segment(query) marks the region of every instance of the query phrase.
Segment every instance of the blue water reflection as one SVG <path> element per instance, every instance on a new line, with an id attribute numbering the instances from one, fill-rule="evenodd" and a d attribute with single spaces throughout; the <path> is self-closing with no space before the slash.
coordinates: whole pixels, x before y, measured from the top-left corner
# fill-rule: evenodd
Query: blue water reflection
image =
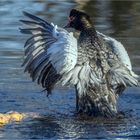
<path id="1" fill-rule="evenodd" d="M 23 59 L 23 49 L 24 43 L 27 38 L 25 35 L 21 35 L 18 29 L 21 25 L 19 20 L 24 18 L 22 11 L 28 11 L 45 19 L 51 22 L 53 22 L 61 26 L 65 25 L 67 21 L 67 17 L 71 8 L 77 8 L 86 11 L 91 16 L 96 28 L 100 31 L 116 38 L 124 44 L 129 54 L 136 73 L 140 74 L 140 33 L 140 1 L 122 1 L 108 0 L 104 1 L 96 0 L 62 0 L 58 1 L 52 0 L 23 0 L 25 1 L 17 0 L 1 0 L 0 3 L 0 74 L 0 112 L 6 112 L 11 110 L 23 112 L 36 112 L 41 114 L 42 118 L 25 120 L 23 122 L 10 124 L 0 128 L 0 139 L 50 139 L 79 139 L 77 138 L 86 139 L 106 139 L 110 140 L 114 139 L 117 140 L 140 139 L 140 92 L 139 88 L 131 88 L 127 89 L 120 99 L 119 104 L 119 109 L 126 113 L 126 117 L 122 119 L 106 120 L 99 118 L 87 118 L 75 116 L 75 99 L 74 90 L 70 88 L 68 90 L 64 89 L 58 89 L 54 90 L 54 94 L 48 99 L 45 93 L 41 92 L 42 88 L 32 82 L 27 73 L 25 75 L 21 66 Z"/>

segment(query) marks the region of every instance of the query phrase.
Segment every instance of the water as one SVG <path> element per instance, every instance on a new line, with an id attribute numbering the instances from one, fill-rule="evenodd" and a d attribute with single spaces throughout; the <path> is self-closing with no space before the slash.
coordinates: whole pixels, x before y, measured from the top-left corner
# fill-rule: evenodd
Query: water
<path id="1" fill-rule="evenodd" d="M 114 37 L 121 41 L 125 46 L 128 52 L 132 62 L 134 70 L 137 74 L 140 74 L 140 38 L 140 1 L 114 1 L 108 0 L 104 1 L 96 0 L 97 1 L 89 0 L 62 0 L 58 1 L 50 0 L 45 1 L 41 0 L 26 0 L 22 1 L 18 0 L 1 0 L 0 3 L 0 72 L 0 112 L 6 112 L 12 110 L 22 112 L 33 112 L 41 114 L 42 117 L 38 119 L 26 119 L 19 123 L 14 123 L 8 124 L 0 128 L 0 139 L 5 139 L 9 140 L 14 139 L 67 139 L 88 139 L 127 140 L 140 139 L 140 92 L 139 88 L 128 88 L 120 98 L 119 103 L 119 110 L 124 111 L 126 118 L 108 120 L 100 118 L 88 118 L 77 116 L 75 114 L 75 99 L 74 90 L 70 88 L 68 89 L 58 89 L 54 90 L 54 94 L 49 98 L 46 97 L 46 93 L 41 92 L 42 88 L 32 82 L 27 73 L 25 75 L 21 66 L 23 59 L 23 45 L 28 36 L 19 34 L 18 27 L 22 25 L 17 21 L 24 18 L 22 11 L 28 11 L 43 18 L 62 26 L 66 24 L 68 12 L 73 8 L 78 8 L 83 10 L 90 14 L 98 30 L 106 34 Z"/>

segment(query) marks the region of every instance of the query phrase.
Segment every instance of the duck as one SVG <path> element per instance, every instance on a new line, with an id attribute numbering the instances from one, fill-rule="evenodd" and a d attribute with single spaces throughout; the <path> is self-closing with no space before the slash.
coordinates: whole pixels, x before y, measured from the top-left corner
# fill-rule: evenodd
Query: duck
<path id="1" fill-rule="evenodd" d="M 96 30 L 92 21 L 89 15 L 82 11 L 73 8 L 70 12 L 68 19 L 68 23 L 65 27 L 60 27 L 41 18 L 29 13 L 24 11 L 23 13 L 28 19 L 19 20 L 25 25 L 19 30 L 23 33 L 31 36 L 28 38 L 24 46 L 24 50 L 25 58 L 23 64 L 25 68 L 24 72 L 28 72 L 33 81 L 35 81 L 40 85 L 47 91 L 48 95 L 52 93 L 52 91 L 58 84 L 62 86 L 71 86 L 75 89 L 76 101 L 76 112 L 81 114 L 85 114 L 89 116 L 93 116 L 97 117 L 99 116 L 109 118 L 115 117 L 118 115 L 117 102 L 119 97 L 127 87 L 139 86 L 139 81 L 138 83 L 139 76 L 133 72 L 131 63 L 127 52 L 122 43 L 113 38 L 103 34 Z M 72 32 L 68 32 L 66 28 L 72 28 L 80 33 L 77 39 Z"/>

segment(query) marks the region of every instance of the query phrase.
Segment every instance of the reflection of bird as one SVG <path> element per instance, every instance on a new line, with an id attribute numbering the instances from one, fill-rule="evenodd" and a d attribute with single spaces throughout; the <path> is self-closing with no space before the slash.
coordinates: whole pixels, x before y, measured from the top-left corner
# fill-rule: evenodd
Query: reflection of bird
<path id="1" fill-rule="evenodd" d="M 51 24 L 37 17 L 26 12 L 23 14 L 32 20 L 20 20 L 29 27 L 20 30 L 26 34 L 32 34 L 31 38 L 28 39 L 25 44 L 25 60 L 23 65 L 25 65 L 25 71 L 28 71 L 33 80 L 37 80 L 38 84 L 40 84 L 50 93 L 53 88 L 57 83 L 61 83 L 63 85 L 74 85 L 76 90 L 76 107 L 78 112 L 85 113 L 89 115 L 97 116 L 114 117 L 117 113 L 117 107 L 116 107 L 118 95 L 128 86 L 138 86 L 138 77 L 132 70 L 130 61 L 129 57 L 122 44 L 114 39 L 106 36 L 103 34 L 96 31 L 89 16 L 83 12 L 74 9 L 70 11 L 69 22 L 66 27 L 71 27 L 81 32 L 80 33 L 78 41 L 73 35 L 74 34 L 68 32 L 64 29 L 56 26 L 58 25 Z"/>

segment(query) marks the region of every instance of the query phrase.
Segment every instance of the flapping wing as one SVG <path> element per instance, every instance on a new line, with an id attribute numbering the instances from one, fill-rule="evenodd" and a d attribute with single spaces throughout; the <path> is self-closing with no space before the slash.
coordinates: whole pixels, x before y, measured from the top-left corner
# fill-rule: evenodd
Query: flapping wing
<path id="1" fill-rule="evenodd" d="M 111 60 L 112 67 L 111 68 L 109 71 L 107 76 L 108 76 L 109 83 L 116 87 L 117 93 L 121 91 L 120 88 L 124 89 L 124 87 L 129 86 L 137 86 L 139 85 L 138 80 L 139 76 L 135 74 L 132 70 L 132 66 L 130 60 L 130 59 L 127 52 L 122 44 L 118 41 L 113 38 L 110 37 L 103 34 L 99 32 L 98 31 L 98 36 L 101 36 L 107 44 L 107 46 L 111 48 L 114 54 L 117 56 L 118 60 L 118 61 Z"/>
<path id="2" fill-rule="evenodd" d="M 53 87 L 57 82 L 62 77 L 63 73 L 70 71 L 76 65 L 77 59 L 77 40 L 74 38 L 72 33 L 69 33 L 65 30 L 47 22 L 33 15 L 26 12 L 23 12 L 25 16 L 26 16 L 31 19 L 29 20 L 21 20 L 21 22 L 25 24 L 25 28 L 20 29 L 21 32 L 25 34 L 29 34 L 33 35 L 26 41 L 24 48 L 25 46 L 25 59 L 23 65 L 24 67 L 25 65 L 25 73 L 27 70 L 33 80 L 33 81 L 37 80 L 39 85 L 40 83 L 49 93 Z"/>
<path id="3" fill-rule="evenodd" d="M 99 32 L 97 32 L 99 37 L 100 35 L 108 45 L 108 47 L 112 47 L 110 48 L 112 49 L 114 54 L 117 55 L 117 56 L 124 65 L 130 70 L 132 70 L 132 66 L 130 60 L 130 59 L 127 52 L 121 42 L 120 42 L 115 39 L 105 35 Z"/>

